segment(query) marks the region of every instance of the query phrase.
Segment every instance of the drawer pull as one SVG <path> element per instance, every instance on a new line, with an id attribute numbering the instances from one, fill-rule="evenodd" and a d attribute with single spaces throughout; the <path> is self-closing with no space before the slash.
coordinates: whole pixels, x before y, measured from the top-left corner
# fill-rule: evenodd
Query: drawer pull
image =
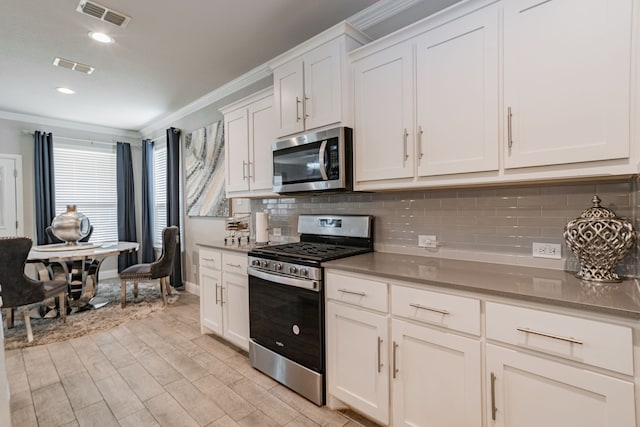
<path id="1" fill-rule="evenodd" d="M 383 365 L 381 361 L 381 345 L 383 341 L 381 338 L 382 337 L 378 337 L 377 347 L 378 367 L 378 373 L 380 373 Z"/>
<path id="2" fill-rule="evenodd" d="M 216 260 L 212 258 L 202 258 L 202 260 L 207 261 L 215 262 L 214 261 Z"/>
<path id="3" fill-rule="evenodd" d="M 338 289 L 339 292 L 356 295 L 364 297 L 366 294 L 365 292 L 361 292 L 353 291 L 345 289 Z"/>
<path id="4" fill-rule="evenodd" d="M 239 264 L 234 264 L 228 263 L 225 265 L 236 268 L 240 268 L 242 266 Z"/>
<path id="5" fill-rule="evenodd" d="M 496 376 L 492 371 L 491 374 L 491 416 L 493 421 L 497 420 L 496 419 L 496 414 L 497 410 L 495 396 L 495 388 Z"/>
<path id="6" fill-rule="evenodd" d="M 532 334 L 536 335 L 550 338 L 567 342 L 575 344 L 582 345 L 583 342 L 572 337 L 565 337 L 546 333 L 537 331 L 527 328 L 515 328 L 519 331 L 528 334 Z"/>
<path id="7" fill-rule="evenodd" d="M 449 315 L 450 313 L 449 311 L 440 309 L 433 308 L 425 306 L 418 304 L 410 303 L 409 305 L 414 308 L 419 309 L 425 310 L 437 313 L 444 315 Z"/>

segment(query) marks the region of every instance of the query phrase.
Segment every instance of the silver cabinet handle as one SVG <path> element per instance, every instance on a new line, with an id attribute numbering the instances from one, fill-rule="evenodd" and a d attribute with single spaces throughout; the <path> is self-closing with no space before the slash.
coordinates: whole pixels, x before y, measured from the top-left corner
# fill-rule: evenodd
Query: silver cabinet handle
<path id="1" fill-rule="evenodd" d="M 251 170 L 252 168 L 253 162 L 247 162 L 247 178 L 251 178 L 252 176 Z"/>
<path id="2" fill-rule="evenodd" d="M 392 367 L 392 371 L 393 379 L 395 379 L 397 374 L 399 370 L 397 368 L 397 359 L 396 355 L 398 347 L 398 345 L 394 340 L 393 345 L 393 350 Z"/>
<path id="3" fill-rule="evenodd" d="M 202 258 L 202 260 L 207 261 L 215 262 L 214 261 L 216 260 L 212 258 Z"/>
<path id="4" fill-rule="evenodd" d="M 408 133 L 406 128 L 404 128 L 403 135 L 403 150 L 404 160 L 406 161 L 409 157 L 407 143 L 408 145 Z"/>
<path id="5" fill-rule="evenodd" d="M 298 123 L 301 119 L 299 112 L 299 106 L 301 102 L 298 96 L 296 96 L 296 120 Z"/>
<path id="6" fill-rule="evenodd" d="M 244 181 L 247 177 L 247 175 L 245 171 L 245 167 L 247 166 L 247 162 L 243 161 L 242 164 L 243 164 L 242 168 L 243 178 Z"/>
<path id="7" fill-rule="evenodd" d="M 325 155 L 327 143 L 327 140 L 323 140 L 319 149 L 319 167 L 321 175 L 323 180 L 327 182 L 328 178 L 327 172 L 325 166 Z"/>
<path id="8" fill-rule="evenodd" d="M 220 287 L 218 283 L 216 281 L 215 288 L 215 292 L 216 302 L 216 306 L 220 301 L 220 299 L 218 297 L 218 288 Z"/>
<path id="9" fill-rule="evenodd" d="M 533 330 L 528 328 L 515 328 L 519 331 L 528 334 L 532 334 L 536 335 L 550 338 L 567 342 L 575 344 L 582 345 L 583 342 L 572 337 L 565 337 L 557 335 L 547 333 Z"/>
<path id="10" fill-rule="evenodd" d="M 435 308 L 433 308 L 421 305 L 420 304 L 410 303 L 409 305 L 417 309 L 425 310 L 437 313 L 444 315 L 449 315 L 450 313 L 449 311 Z"/>
<path id="11" fill-rule="evenodd" d="M 224 293 L 223 293 L 225 288 L 221 285 L 220 288 L 220 304 L 223 305 L 224 305 L 225 301 L 224 300 Z"/>
<path id="12" fill-rule="evenodd" d="M 378 373 L 380 373 L 383 365 L 381 362 L 381 345 L 383 341 L 380 336 L 379 338 L 378 336 L 377 348 L 378 368 Z"/>
<path id="13" fill-rule="evenodd" d="M 242 266 L 239 264 L 234 264 L 228 263 L 225 265 L 236 268 L 240 268 Z"/>
<path id="14" fill-rule="evenodd" d="M 495 398 L 495 388 L 496 376 L 492 371 L 491 374 L 491 412 L 492 420 L 494 421 L 496 420 L 496 416 L 497 410 Z"/>
<path id="15" fill-rule="evenodd" d="M 424 132 L 423 131 L 422 126 L 419 126 L 418 135 L 418 143 L 419 155 L 419 159 L 422 159 L 424 155 L 422 147 L 422 137 Z"/>
<path id="16" fill-rule="evenodd" d="M 305 119 L 309 117 L 309 114 L 307 114 L 307 106 L 306 108 L 307 103 L 310 99 L 305 93 L 304 97 L 303 108 L 303 114 L 305 118 Z"/>
<path id="17" fill-rule="evenodd" d="M 358 292 L 345 289 L 338 289 L 339 292 L 356 295 L 360 296 L 364 296 L 367 294 L 364 292 Z"/>
<path id="18" fill-rule="evenodd" d="M 507 110 L 507 114 L 508 136 L 508 148 L 511 149 L 513 144 L 512 131 L 512 108 L 509 106 Z"/>

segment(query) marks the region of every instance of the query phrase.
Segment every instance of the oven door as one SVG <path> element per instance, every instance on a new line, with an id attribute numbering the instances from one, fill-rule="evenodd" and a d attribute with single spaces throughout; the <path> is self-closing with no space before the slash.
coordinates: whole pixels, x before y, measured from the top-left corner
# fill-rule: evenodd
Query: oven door
<path id="1" fill-rule="evenodd" d="M 323 294 L 320 282 L 292 278 L 258 270 L 250 267 L 248 271 L 249 275 L 250 336 L 253 341 L 309 369 L 322 373 L 324 369 L 324 321 Z"/>

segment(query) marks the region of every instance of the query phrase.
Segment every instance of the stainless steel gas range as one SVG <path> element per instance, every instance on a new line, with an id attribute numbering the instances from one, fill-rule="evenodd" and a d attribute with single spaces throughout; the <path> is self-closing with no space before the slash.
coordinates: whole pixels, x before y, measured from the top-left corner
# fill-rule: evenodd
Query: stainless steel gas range
<path id="1" fill-rule="evenodd" d="M 298 230 L 300 242 L 257 248 L 249 252 L 249 290 L 250 334 L 249 353 L 252 366 L 270 376 L 318 405 L 323 405 L 325 401 L 324 274 L 321 262 L 373 251 L 373 216 L 300 215 L 298 219 Z"/>

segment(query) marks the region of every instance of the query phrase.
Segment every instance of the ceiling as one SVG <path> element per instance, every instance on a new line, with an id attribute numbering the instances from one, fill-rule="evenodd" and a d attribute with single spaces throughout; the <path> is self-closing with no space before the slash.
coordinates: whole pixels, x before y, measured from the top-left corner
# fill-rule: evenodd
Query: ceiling
<path id="1" fill-rule="evenodd" d="M 4 1 L 0 15 L 0 112 L 30 115 L 126 130 L 138 131 L 178 110 L 337 23 L 374 4 L 375 0 L 94 0 L 99 4 L 132 18 L 124 29 L 77 12 L 78 0 L 23 0 L 19 1 Z M 96 67 L 91 75 L 52 66 L 55 56 Z M 116 40 L 111 44 L 100 44 L 87 37 L 90 31 L 106 32 Z M 437 0 L 426 3 L 438 9 L 458 0 Z M 64 95 L 55 90 L 62 86 L 76 90 L 74 95 Z"/>

